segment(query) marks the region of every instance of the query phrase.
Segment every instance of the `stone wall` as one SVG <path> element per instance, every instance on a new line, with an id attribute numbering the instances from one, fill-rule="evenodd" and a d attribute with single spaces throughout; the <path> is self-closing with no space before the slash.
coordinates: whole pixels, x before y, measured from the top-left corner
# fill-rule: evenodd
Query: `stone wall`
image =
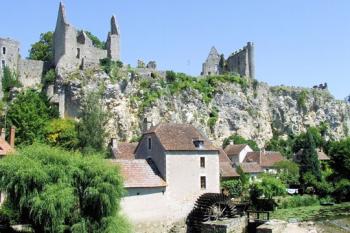
<path id="1" fill-rule="evenodd" d="M 251 78 L 255 78 L 255 71 L 254 52 L 254 48 L 253 43 L 249 42 L 248 41 L 247 45 L 238 51 L 234 52 L 231 56 L 229 56 L 226 62 L 227 64 L 226 71 L 236 73 L 242 76 L 250 77 Z"/>
<path id="2" fill-rule="evenodd" d="M 242 217 L 233 218 L 215 221 L 212 221 L 206 222 L 202 224 L 201 233 L 214 233 L 212 232 L 219 233 L 246 233 L 247 229 L 248 221 L 246 216 L 242 216 Z"/>
<path id="3" fill-rule="evenodd" d="M 30 87 L 34 87 L 40 84 L 45 69 L 45 65 L 43 61 L 31 60 L 25 60 L 21 59 L 18 65 L 19 79 L 24 88 Z"/>

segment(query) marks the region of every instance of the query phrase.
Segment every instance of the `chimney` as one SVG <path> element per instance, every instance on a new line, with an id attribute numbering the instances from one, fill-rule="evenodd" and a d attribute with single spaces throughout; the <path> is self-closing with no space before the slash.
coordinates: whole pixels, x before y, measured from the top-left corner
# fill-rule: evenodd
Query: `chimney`
<path id="1" fill-rule="evenodd" d="M 143 123 L 143 133 L 145 133 L 151 128 L 152 124 L 153 123 L 146 118 L 144 118 Z"/>
<path id="2" fill-rule="evenodd" d="M 11 126 L 10 131 L 10 136 L 9 143 L 12 148 L 16 147 L 15 146 L 15 127 L 13 126 Z"/>

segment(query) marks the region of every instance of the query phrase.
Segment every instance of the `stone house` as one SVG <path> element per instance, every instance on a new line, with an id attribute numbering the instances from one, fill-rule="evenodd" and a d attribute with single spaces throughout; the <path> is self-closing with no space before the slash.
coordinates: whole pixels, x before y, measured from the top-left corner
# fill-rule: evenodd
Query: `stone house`
<path id="1" fill-rule="evenodd" d="M 248 152 L 243 162 L 244 163 L 255 163 L 259 165 L 263 171 L 264 172 L 275 174 L 277 173 L 277 171 L 274 166 L 275 166 L 275 164 L 281 161 L 286 160 L 281 154 L 280 152 L 270 151 L 266 151 L 262 150 L 264 151 Z"/>
<path id="2" fill-rule="evenodd" d="M 326 161 L 330 160 L 329 156 L 325 154 L 325 153 L 322 149 L 318 148 L 317 147 L 316 153 L 317 151 L 318 160 L 321 161 Z M 303 149 L 301 149 L 294 155 L 293 160 L 296 162 L 300 162 L 301 160 L 301 158 L 303 153 Z"/>
<path id="3" fill-rule="evenodd" d="M 201 194 L 209 192 L 214 193 L 220 193 L 220 174 L 225 177 L 234 176 L 234 172 L 227 169 L 230 164 L 228 158 L 221 155 L 219 149 L 214 146 L 207 138 L 191 125 L 185 124 L 163 123 L 151 128 L 143 134 L 139 144 L 123 143 L 117 143 L 112 139 L 112 150 L 114 157 L 111 162 L 119 165 L 125 181 L 125 186 L 127 193 L 122 199 L 121 205 L 123 211 L 131 220 L 136 225 L 148 222 L 154 222 L 156 226 L 167 226 L 173 222 L 185 219 L 193 207 L 195 201 Z M 220 171 L 220 164 L 224 164 L 224 169 Z"/>
<path id="4" fill-rule="evenodd" d="M 235 164 L 242 163 L 246 156 L 248 152 L 252 152 L 253 150 L 246 144 L 236 144 L 230 143 L 230 144 L 226 146 L 224 150 L 227 155 L 232 162 L 232 164 Z"/>

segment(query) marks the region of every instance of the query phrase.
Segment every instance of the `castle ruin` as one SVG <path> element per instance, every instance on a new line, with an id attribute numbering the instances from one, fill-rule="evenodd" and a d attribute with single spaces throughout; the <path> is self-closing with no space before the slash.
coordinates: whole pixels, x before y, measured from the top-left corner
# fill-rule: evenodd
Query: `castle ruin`
<path id="1" fill-rule="evenodd" d="M 227 72 L 230 73 L 234 73 L 238 74 L 243 77 L 248 77 L 254 79 L 255 77 L 255 72 L 254 49 L 254 45 L 252 42 L 248 42 L 246 46 L 239 50 L 233 53 L 225 60 L 223 55 L 219 55 L 215 47 L 212 47 L 208 56 L 202 67 L 202 71 L 201 75 L 206 76 L 215 75 L 219 75 Z"/>
<path id="2" fill-rule="evenodd" d="M 100 64 L 100 60 L 104 58 L 109 58 L 114 61 L 120 60 L 120 47 L 119 43 L 120 39 L 120 33 L 118 25 L 117 25 L 115 16 L 112 16 L 111 21 L 111 29 L 107 36 L 106 49 L 101 49 L 94 46 L 92 41 L 83 30 L 78 30 L 68 23 L 65 12 L 64 4 L 60 3 L 54 36 L 53 40 L 54 44 L 54 64 L 57 74 L 60 75 L 68 73 L 75 70 L 98 66 Z"/>

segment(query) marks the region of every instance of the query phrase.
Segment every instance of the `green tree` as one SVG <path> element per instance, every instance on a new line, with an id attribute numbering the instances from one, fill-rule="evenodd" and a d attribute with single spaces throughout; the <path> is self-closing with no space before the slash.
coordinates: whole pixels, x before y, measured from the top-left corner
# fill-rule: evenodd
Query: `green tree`
<path id="1" fill-rule="evenodd" d="M 106 135 L 105 126 L 107 119 L 107 113 L 102 109 L 101 100 L 101 95 L 98 93 L 88 93 L 82 104 L 82 109 L 80 113 L 80 120 L 78 124 L 78 136 L 80 147 L 83 151 L 88 152 L 92 151 L 96 152 L 105 150 L 104 145 L 104 140 Z"/>
<path id="2" fill-rule="evenodd" d="M 50 62 L 53 60 L 53 32 L 49 31 L 50 32 L 42 33 L 40 36 L 40 40 L 32 45 L 30 50 L 29 51 L 29 59 L 38 60 L 40 60 Z"/>
<path id="3" fill-rule="evenodd" d="M 121 177 L 118 168 L 109 164 L 104 160 L 95 156 L 83 157 L 78 153 L 74 153 L 38 144 L 34 144 L 21 150 L 15 155 L 6 157 L 0 161 L 0 190 L 6 193 L 6 206 L 14 213 L 10 216 L 20 216 L 13 221 L 21 224 L 26 223 L 31 225 L 36 232 L 49 232 L 53 233 L 74 232 L 98 233 L 123 232 L 119 229 L 125 229 L 125 223 L 116 215 L 119 208 L 120 199 L 123 193 L 123 186 Z M 121 224 L 111 231 L 111 226 L 116 226 L 117 223 Z"/>
<path id="4" fill-rule="evenodd" d="M 286 187 L 282 182 L 281 180 L 269 175 L 264 174 L 261 179 L 261 182 L 259 181 L 252 183 L 250 189 L 250 194 L 252 199 L 255 199 L 260 197 L 263 196 L 268 199 L 271 199 L 276 196 L 281 196 L 285 194 L 286 192 Z"/>
<path id="5" fill-rule="evenodd" d="M 278 171 L 277 176 L 286 186 L 293 185 L 298 185 L 299 183 L 299 168 L 297 164 L 291 161 L 285 160 L 286 161 L 281 161 L 275 164 L 275 167 L 277 170 Z"/>
<path id="6" fill-rule="evenodd" d="M 334 171 L 334 174 L 335 180 L 339 180 L 343 178 L 345 179 L 349 179 L 350 175 L 350 137 L 339 141 L 335 141 L 331 143 L 329 153 L 331 158 L 330 163 Z"/>
<path id="7" fill-rule="evenodd" d="M 252 140 L 248 140 L 241 136 L 237 134 L 236 134 L 229 136 L 230 137 L 224 139 L 223 144 L 223 148 L 225 148 L 228 144 L 229 146 L 230 141 L 233 141 L 235 145 L 236 144 L 246 144 L 250 146 L 254 151 L 259 151 L 259 148 L 256 142 Z"/>
<path id="8" fill-rule="evenodd" d="M 293 154 L 293 147 L 294 141 L 292 137 L 290 136 L 285 140 L 274 135 L 272 139 L 266 143 L 265 148 L 266 150 L 271 151 L 279 151 L 284 157 L 288 158 L 292 158 Z"/>
<path id="9" fill-rule="evenodd" d="M 308 138 L 308 134 L 312 136 L 315 148 L 323 148 L 325 144 L 325 141 L 322 136 L 319 128 L 315 127 L 311 127 L 309 128 L 308 128 L 306 133 L 302 133 L 295 138 L 293 146 L 293 150 L 295 153 L 304 148 L 306 143 L 307 143 Z"/>
<path id="10" fill-rule="evenodd" d="M 321 180 L 321 176 L 320 165 L 316 149 L 316 146 L 313 133 L 311 130 L 308 130 L 305 135 L 305 139 L 302 143 L 303 145 L 303 149 L 299 164 L 300 164 L 300 175 L 302 179 L 305 173 L 310 172 L 319 181 Z"/>
<path id="11" fill-rule="evenodd" d="M 230 196 L 235 197 L 240 197 L 242 194 L 243 188 L 241 180 L 228 180 L 226 181 L 222 181 L 221 186 L 221 187 L 225 189 L 229 192 Z"/>
<path id="12" fill-rule="evenodd" d="M 48 122 L 48 123 L 45 128 L 45 136 L 46 140 L 50 145 L 55 146 L 59 146 L 69 150 L 78 148 L 79 141 L 76 127 L 76 123 L 74 120 L 70 119 L 53 119 Z"/>
<path id="13" fill-rule="evenodd" d="M 44 138 L 44 130 L 45 126 L 49 120 L 53 118 L 58 117 L 58 111 L 54 106 L 50 105 L 49 101 L 46 96 L 34 90 L 28 90 L 18 94 L 14 100 L 9 106 L 9 109 L 7 114 L 7 118 L 10 123 L 16 127 L 16 144 L 30 144 L 37 140 L 42 141 Z"/>

